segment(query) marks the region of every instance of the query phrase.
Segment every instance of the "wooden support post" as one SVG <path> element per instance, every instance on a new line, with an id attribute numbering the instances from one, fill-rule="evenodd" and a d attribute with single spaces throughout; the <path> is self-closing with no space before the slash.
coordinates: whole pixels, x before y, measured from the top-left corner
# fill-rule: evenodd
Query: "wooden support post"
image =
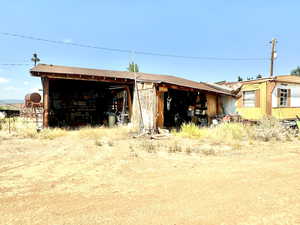
<path id="1" fill-rule="evenodd" d="M 46 128 L 49 126 L 49 79 L 46 77 L 42 77 L 43 93 L 43 106 L 44 110 L 43 113 L 43 127 Z"/>
<path id="2" fill-rule="evenodd" d="M 164 124 L 164 92 L 157 91 L 157 111 L 156 124 L 157 128 L 163 128 Z"/>
<path id="3" fill-rule="evenodd" d="M 130 90 L 128 86 L 125 86 L 125 89 L 127 93 L 128 103 L 129 119 L 131 122 L 132 110 L 132 100 Z"/>
<path id="4" fill-rule="evenodd" d="M 272 116 L 272 94 L 274 89 L 276 85 L 276 82 L 274 81 L 269 81 L 267 82 L 266 99 L 266 115 L 268 116 Z"/>

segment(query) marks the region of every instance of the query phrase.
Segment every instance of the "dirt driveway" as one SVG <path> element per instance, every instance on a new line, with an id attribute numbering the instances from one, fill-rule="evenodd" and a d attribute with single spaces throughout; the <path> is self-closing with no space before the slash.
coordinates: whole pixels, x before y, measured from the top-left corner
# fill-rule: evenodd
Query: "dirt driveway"
<path id="1" fill-rule="evenodd" d="M 155 224 L 168 225 L 199 224 L 204 225 L 263 224 L 267 225 L 300 224 L 300 152 L 299 143 L 286 143 L 284 148 L 275 143 L 229 153 L 212 155 L 161 152 L 151 153 L 134 144 L 135 140 L 123 139 L 110 143 L 98 144 L 87 138 L 82 138 L 74 144 L 73 135 L 51 140 L 20 139 L 12 137 L 1 140 L 0 145 L 0 225 L 32 225 L 36 224 L 47 225 L 62 224 L 66 225 L 119 224 Z"/>

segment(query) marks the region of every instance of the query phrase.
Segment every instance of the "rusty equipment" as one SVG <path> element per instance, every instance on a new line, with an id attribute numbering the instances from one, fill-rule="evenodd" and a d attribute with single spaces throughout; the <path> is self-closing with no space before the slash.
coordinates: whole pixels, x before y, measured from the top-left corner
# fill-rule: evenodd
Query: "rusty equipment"
<path id="1" fill-rule="evenodd" d="M 35 118 L 36 125 L 37 131 L 40 131 L 42 129 L 43 115 L 43 103 L 41 102 L 42 98 L 40 94 L 35 92 L 34 93 L 30 93 L 25 96 L 25 117 L 30 118 Z"/>
<path id="2" fill-rule="evenodd" d="M 40 94 L 35 92 L 36 93 L 30 93 L 25 96 L 25 107 L 29 108 L 32 107 L 36 107 L 41 105 L 41 96 Z"/>

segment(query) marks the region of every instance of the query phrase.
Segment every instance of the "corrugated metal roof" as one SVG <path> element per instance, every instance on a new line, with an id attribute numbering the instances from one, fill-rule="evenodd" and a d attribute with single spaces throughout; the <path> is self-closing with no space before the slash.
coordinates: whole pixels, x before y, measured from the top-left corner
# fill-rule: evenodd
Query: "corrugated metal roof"
<path id="1" fill-rule="evenodd" d="M 186 87 L 218 93 L 228 95 L 233 95 L 229 90 L 214 87 L 203 82 L 197 82 L 169 75 L 162 75 L 142 73 L 140 72 L 136 73 L 124 71 L 103 70 L 97 69 L 93 69 L 74 67 L 62 66 L 54 65 L 40 64 L 30 70 L 31 74 L 35 76 L 41 76 L 40 72 L 41 73 L 50 73 L 55 76 L 55 74 L 63 74 L 78 75 L 95 76 L 115 78 L 131 79 L 134 80 L 136 75 L 138 81 L 172 84 L 184 87 Z"/>

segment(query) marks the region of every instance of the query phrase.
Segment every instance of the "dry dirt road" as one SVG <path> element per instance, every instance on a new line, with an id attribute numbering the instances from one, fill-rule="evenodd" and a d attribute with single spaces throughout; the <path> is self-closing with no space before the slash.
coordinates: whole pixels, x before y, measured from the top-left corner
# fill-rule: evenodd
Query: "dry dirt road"
<path id="1" fill-rule="evenodd" d="M 146 151 L 132 139 L 126 139 L 96 145 L 93 139 L 70 136 L 49 140 L 19 139 L 14 137 L 4 138 L 0 141 L 0 225 L 7 225 L 66 225 L 121 224 L 190 225 L 194 224 L 205 225 L 232 225 L 239 224 L 248 225 L 252 224 L 277 225 L 300 224 L 300 153 L 299 142 L 282 144 L 278 143 L 260 145 L 256 148 L 241 150 L 226 154 L 207 155 L 203 154 L 169 153 L 165 151 L 150 153 Z"/>

